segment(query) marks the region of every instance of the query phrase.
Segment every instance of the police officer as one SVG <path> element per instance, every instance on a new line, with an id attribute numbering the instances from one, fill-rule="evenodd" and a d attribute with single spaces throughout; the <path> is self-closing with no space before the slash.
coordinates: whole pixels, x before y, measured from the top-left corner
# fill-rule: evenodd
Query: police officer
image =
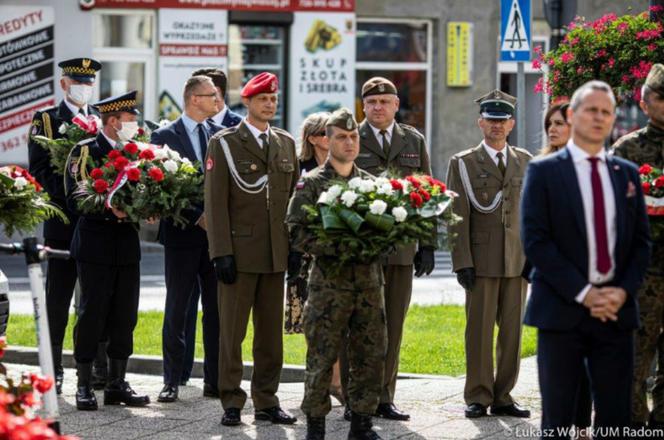
<path id="1" fill-rule="evenodd" d="M 288 250 L 288 233 L 284 222 L 288 200 L 293 191 L 299 175 L 294 139 L 287 132 L 269 124 L 277 112 L 278 78 L 270 73 L 264 72 L 252 78 L 241 90 L 242 100 L 248 111 L 247 117 L 237 126 L 220 131 L 211 138 L 205 165 L 205 212 L 210 255 L 219 281 L 218 300 L 220 311 L 219 391 L 224 412 L 221 423 L 225 425 L 237 425 L 241 423 L 240 413 L 248 397 L 240 386 L 243 370 L 241 345 L 246 333 L 248 318 L 253 312 L 254 336 L 253 344 L 254 362 L 251 390 L 256 419 L 291 425 L 297 420 L 280 408 L 277 392 L 283 360 L 282 324 L 284 300 L 284 273 L 286 269 Z"/>
<path id="2" fill-rule="evenodd" d="M 431 174 L 430 162 L 424 138 L 415 128 L 395 121 L 395 116 L 400 107 L 396 86 L 384 77 L 374 77 L 365 82 L 362 88 L 362 98 L 366 119 L 359 125 L 360 143 L 360 153 L 355 162 L 358 167 L 374 175 L 391 172 L 403 177 L 417 173 Z M 434 251 L 435 237 L 430 242 L 419 244 L 419 250 L 415 244 L 401 247 L 397 253 L 388 258 L 384 270 L 386 280 L 384 290 L 388 341 L 380 403 L 376 410 L 376 415 L 393 420 L 409 420 L 409 415 L 397 409 L 393 402 L 398 371 L 400 349 L 404 323 L 411 299 L 413 275 L 413 264 L 417 277 L 431 273 L 434 268 Z"/>
<path id="3" fill-rule="evenodd" d="M 92 361 L 95 357 L 97 342 L 104 331 L 108 329 L 107 353 L 109 360 L 109 376 L 104 392 L 104 405 L 125 404 L 129 406 L 146 406 L 149 402 L 149 397 L 137 395 L 125 380 L 127 361 L 133 350 L 133 333 L 137 320 L 140 279 L 139 267 L 140 255 L 140 245 L 137 225 L 126 221 L 127 214 L 113 207 L 100 214 L 84 214 L 78 210 L 76 190 L 79 181 L 90 173 L 87 165 L 90 161 L 100 165 L 108 153 L 114 149 L 119 149 L 137 133 L 136 116 L 139 112 L 136 107 L 136 91 L 124 95 L 107 98 L 95 104 L 101 114 L 103 129 L 96 137 L 83 141 L 75 146 L 68 159 L 65 178 L 68 208 L 79 215 L 71 245 L 71 255 L 76 261 L 81 287 L 80 309 L 75 329 L 75 344 L 74 353 L 78 377 L 76 404 L 78 410 L 97 410 L 97 401 L 91 387 Z"/>
<path id="4" fill-rule="evenodd" d="M 56 106 L 50 106 L 34 113 L 31 128 L 31 136 L 40 135 L 53 139 L 63 138 L 58 128 L 64 123 L 71 123 L 73 117 L 78 114 L 99 116 L 98 111 L 87 104 L 92 95 L 97 72 L 102 68 L 98 61 L 88 58 L 77 58 L 62 61 L 58 65 L 62 70 L 60 85 L 66 97 Z M 62 365 L 62 348 L 69 315 L 69 309 L 77 278 L 76 265 L 74 259 L 49 259 L 47 263 L 46 302 L 54 365 L 56 392 L 61 395 L 64 373 Z M 56 249 L 69 249 L 77 217 L 66 206 L 63 181 L 64 170 L 57 170 L 51 165 L 49 152 L 34 141 L 31 137 L 28 144 L 29 160 L 29 171 L 45 189 L 51 200 L 61 208 L 69 220 L 67 225 L 58 216 L 44 221 L 44 236 L 45 244 Z M 100 343 L 95 361 L 96 383 L 104 383 L 106 379 L 106 366 L 105 343 Z"/>
<path id="5" fill-rule="evenodd" d="M 525 150 L 507 144 L 507 137 L 514 126 L 515 98 L 499 90 L 495 90 L 475 100 L 481 109 L 478 124 L 484 135 L 483 141 L 477 146 L 454 155 L 449 164 L 447 181 L 449 188 L 460 195 L 453 201 L 453 211 L 463 219 L 449 229 L 453 235 L 452 262 L 459 282 L 466 290 L 466 312 L 467 320 L 465 336 L 467 373 L 464 396 L 467 405 L 465 417 L 472 418 L 485 416 L 490 405 L 492 414 L 519 417 L 529 417 L 531 412 L 518 406 L 509 394 L 517 381 L 520 359 L 521 324 L 527 284 L 520 276 L 525 263 L 520 239 L 519 206 L 523 175 L 532 156 Z M 496 323 L 499 327 L 496 354 L 497 366 L 495 378 L 493 364 L 493 331 Z"/>
<path id="6" fill-rule="evenodd" d="M 658 348 L 658 340 L 662 335 L 664 309 L 664 237 L 653 236 L 652 257 L 644 282 L 639 293 L 639 309 L 642 326 L 636 333 L 635 359 L 633 383 L 632 408 L 632 422 L 644 426 L 648 421 L 648 426 L 657 429 L 664 427 L 664 378 L 658 373 L 652 394 L 653 410 L 649 413 L 646 395 L 646 380 L 651 370 L 652 361 Z M 651 69 L 642 88 L 640 106 L 649 118 L 647 126 L 620 138 L 613 146 L 614 153 L 639 165 L 647 164 L 660 169 L 664 168 L 664 64 L 655 64 Z M 650 217 L 652 232 L 657 227 L 664 231 L 664 220 L 657 217 Z"/>
<path id="7" fill-rule="evenodd" d="M 332 114 L 326 125 L 326 134 L 329 140 L 329 156 L 324 165 L 312 171 L 303 179 L 289 205 L 287 220 L 290 230 L 293 250 L 314 256 L 308 282 L 308 297 L 304 311 L 304 331 L 307 343 L 307 354 L 305 380 L 305 394 L 301 407 L 307 416 L 307 440 L 323 440 L 325 432 L 325 417 L 331 408 L 329 393 L 333 365 L 337 359 L 344 332 L 348 332 L 348 356 L 350 364 L 350 378 L 348 386 L 348 404 L 351 410 L 351 427 L 348 439 L 380 439 L 372 429 L 371 417 L 378 403 L 381 391 L 386 337 L 384 302 L 382 288 L 384 281 L 380 260 L 358 261 L 341 269 L 338 275 L 330 276 L 327 267 L 335 260 L 339 249 L 318 245 L 314 235 L 306 229 L 307 221 L 303 205 L 315 206 L 320 194 L 336 180 L 348 180 L 355 177 L 371 178 L 371 175 L 358 168 L 354 162 L 360 150 L 357 124 L 349 111 L 343 108 Z"/>

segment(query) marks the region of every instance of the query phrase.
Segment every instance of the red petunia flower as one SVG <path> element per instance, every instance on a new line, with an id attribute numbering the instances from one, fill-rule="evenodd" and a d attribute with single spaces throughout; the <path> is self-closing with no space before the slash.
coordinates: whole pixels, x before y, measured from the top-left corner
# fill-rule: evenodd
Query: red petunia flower
<path id="1" fill-rule="evenodd" d="M 403 185 L 399 181 L 395 179 L 391 179 L 390 182 L 393 190 L 403 190 Z"/>
<path id="2" fill-rule="evenodd" d="M 102 179 L 98 179 L 94 181 L 93 186 L 94 190 L 99 194 L 103 194 L 104 193 L 108 190 L 109 186 L 108 182 Z"/>
<path id="3" fill-rule="evenodd" d="M 409 182 L 417 189 L 418 189 L 421 187 L 421 183 L 419 179 L 413 176 L 407 176 L 406 179 Z"/>
<path id="4" fill-rule="evenodd" d="M 639 174 L 645 175 L 650 174 L 653 170 L 653 168 L 648 164 L 643 164 L 639 169 Z"/>
<path id="5" fill-rule="evenodd" d="M 132 155 L 137 153 L 139 149 L 138 148 L 137 144 L 133 143 L 128 143 L 123 147 L 124 151 Z"/>
<path id="6" fill-rule="evenodd" d="M 113 150 L 108 153 L 108 158 L 112 160 L 113 160 L 121 156 L 121 154 L 119 150 Z"/>
<path id="7" fill-rule="evenodd" d="M 142 151 L 141 151 L 138 157 L 141 159 L 149 160 L 153 160 L 155 157 L 154 151 L 151 149 L 146 149 Z"/>
<path id="8" fill-rule="evenodd" d="M 90 176 L 94 179 L 98 179 L 102 177 L 103 175 L 103 170 L 99 168 L 93 168 L 90 172 Z"/>
<path id="9" fill-rule="evenodd" d="M 423 199 L 421 195 L 415 192 L 411 192 L 409 197 L 410 197 L 411 206 L 417 208 L 421 207 L 423 203 Z"/>
<path id="10" fill-rule="evenodd" d="M 424 201 L 428 201 L 432 198 L 431 197 L 430 193 L 423 188 L 421 188 L 418 190 L 418 194 L 422 197 Z"/>
<path id="11" fill-rule="evenodd" d="M 127 177 L 129 181 L 135 182 L 140 180 L 141 174 L 140 170 L 137 168 L 131 168 L 127 170 Z"/>
<path id="12" fill-rule="evenodd" d="M 162 171 L 162 170 L 157 167 L 153 167 L 149 169 L 148 173 L 150 177 L 151 178 L 155 181 L 158 182 L 162 181 L 164 179 L 164 175 Z"/>
<path id="13" fill-rule="evenodd" d="M 129 160 L 125 157 L 121 156 L 121 157 L 116 158 L 113 164 L 114 166 L 117 171 L 121 171 L 129 164 Z"/>

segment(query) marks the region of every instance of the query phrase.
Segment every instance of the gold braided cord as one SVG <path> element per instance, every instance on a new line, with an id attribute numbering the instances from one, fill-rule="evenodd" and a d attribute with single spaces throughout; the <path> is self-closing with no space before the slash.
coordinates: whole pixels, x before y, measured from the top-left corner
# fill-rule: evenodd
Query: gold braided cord
<path id="1" fill-rule="evenodd" d="M 136 100 L 120 100 L 122 101 L 117 101 L 106 104 L 97 105 L 97 107 L 101 113 L 105 113 L 125 110 L 129 110 L 133 109 L 136 105 Z"/>
<path id="2" fill-rule="evenodd" d="M 44 125 L 44 132 L 47 137 L 51 139 L 53 139 L 53 135 L 50 118 L 49 114 L 47 112 L 43 112 L 42 114 L 42 118 Z"/>
<path id="3" fill-rule="evenodd" d="M 76 66 L 69 66 L 67 67 L 63 67 L 63 73 L 68 74 L 90 75 L 94 76 L 96 74 L 96 70 L 92 68 L 87 68 Z"/>
<path id="4" fill-rule="evenodd" d="M 82 180 L 88 180 L 87 169 L 87 161 L 89 154 L 89 149 L 87 145 L 83 145 L 81 149 L 81 154 L 78 159 L 77 164 L 77 168 L 81 176 Z"/>

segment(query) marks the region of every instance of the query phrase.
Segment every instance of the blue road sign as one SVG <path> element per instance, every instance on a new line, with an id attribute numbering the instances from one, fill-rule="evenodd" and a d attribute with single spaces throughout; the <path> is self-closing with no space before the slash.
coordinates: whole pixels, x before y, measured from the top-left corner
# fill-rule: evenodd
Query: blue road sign
<path id="1" fill-rule="evenodd" d="M 531 57 L 531 0 L 501 0 L 501 26 L 500 61 L 530 61 Z"/>

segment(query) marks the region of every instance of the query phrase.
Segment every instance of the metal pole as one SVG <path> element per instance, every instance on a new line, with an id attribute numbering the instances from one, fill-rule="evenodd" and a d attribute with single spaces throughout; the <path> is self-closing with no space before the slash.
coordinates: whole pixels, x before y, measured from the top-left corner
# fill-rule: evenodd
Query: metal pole
<path id="1" fill-rule="evenodd" d="M 517 146 L 521 148 L 527 148 L 526 141 L 526 91 L 524 63 L 519 61 L 517 64 L 517 105 L 516 109 L 517 119 L 516 123 L 517 129 Z"/>

